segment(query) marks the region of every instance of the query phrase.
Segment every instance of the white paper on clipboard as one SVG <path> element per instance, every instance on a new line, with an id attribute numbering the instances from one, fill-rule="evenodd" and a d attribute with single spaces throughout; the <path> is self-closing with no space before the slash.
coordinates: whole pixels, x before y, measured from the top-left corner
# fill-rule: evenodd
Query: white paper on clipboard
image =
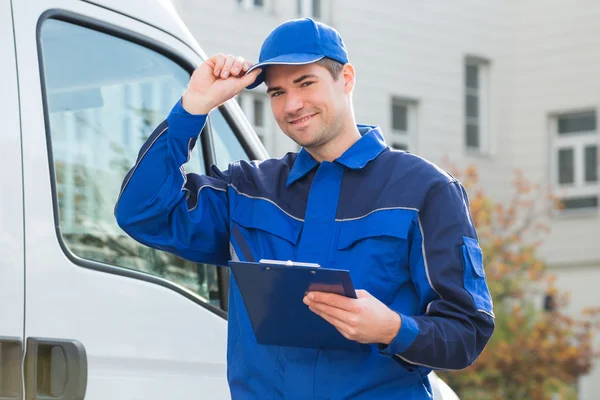
<path id="1" fill-rule="evenodd" d="M 262 259 L 258 262 L 265 264 L 272 264 L 285 266 L 296 267 L 301 267 L 318 268 L 322 267 L 319 264 L 315 263 L 297 262 L 289 260 L 285 261 L 279 260 Z"/>

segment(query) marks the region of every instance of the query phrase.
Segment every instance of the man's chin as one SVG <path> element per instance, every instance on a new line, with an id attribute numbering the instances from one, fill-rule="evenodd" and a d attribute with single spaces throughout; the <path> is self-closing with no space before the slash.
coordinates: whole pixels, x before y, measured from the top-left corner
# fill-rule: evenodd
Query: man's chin
<path id="1" fill-rule="evenodd" d="M 302 147 L 307 147 L 309 148 L 313 146 L 315 141 L 314 138 L 306 134 L 296 132 L 295 131 L 293 135 L 288 135 L 295 143 Z"/>
<path id="2" fill-rule="evenodd" d="M 303 148 L 310 149 L 312 147 L 312 143 L 311 142 L 307 142 L 295 141 L 295 143 L 299 146 Z"/>
<path id="3" fill-rule="evenodd" d="M 322 130 L 314 129 L 299 132 L 295 132 L 295 137 L 299 143 L 304 143 L 305 147 L 313 146 L 322 144 L 326 136 Z"/>
<path id="4" fill-rule="evenodd" d="M 315 130 L 315 127 L 307 127 L 310 129 L 304 129 L 298 130 L 290 129 L 285 132 L 287 136 L 300 146 L 309 149 L 319 147 L 322 143 L 323 138 L 322 131 L 318 130 Z"/>
<path id="5" fill-rule="evenodd" d="M 318 141 L 315 137 L 307 135 L 306 136 L 300 135 L 296 135 L 294 139 L 295 142 L 302 147 L 309 148 L 309 149 L 318 145 Z"/>

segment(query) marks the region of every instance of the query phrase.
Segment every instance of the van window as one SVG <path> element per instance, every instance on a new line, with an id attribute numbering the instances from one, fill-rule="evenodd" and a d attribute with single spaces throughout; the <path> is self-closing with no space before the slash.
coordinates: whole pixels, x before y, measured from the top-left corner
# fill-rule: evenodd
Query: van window
<path id="1" fill-rule="evenodd" d="M 190 290 L 217 307 L 221 306 L 216 267 L 194 263 L 140 244 L 129 237 L 117 225 L 113 213 L 123 178 L 132 166 L 143 143 L 168 114 L 185 89 L 189 78 L 189 73 L 169 58 L 142 46 L 110 35 L 59 20 L 48 20 L 42 25 L 41 36 L 45 89 L 49 123 L 60 230 L 65 245 L 72 253 L 81 258 L 159 276 Z M 185 168 L 187 172 L 203 173 L 205 169 L 199 140 Z"/>
<path id="2" fill-rule="evenodd" d="M 214 143 L 216 163 L 220 170 L 225 170 L 231 162 L 240 160 L 244 160 L 248 161 L 249 159 L 241 144 L 238 140 L 231 128 L 224 117 L 218 109 L 215 109 L 210 116 L 210 120 L 212 131 L 212 136 Z"/>

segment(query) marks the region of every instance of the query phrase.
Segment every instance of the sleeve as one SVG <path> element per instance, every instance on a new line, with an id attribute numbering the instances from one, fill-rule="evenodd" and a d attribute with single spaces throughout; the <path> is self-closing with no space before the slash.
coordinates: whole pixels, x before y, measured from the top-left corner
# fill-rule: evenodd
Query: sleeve
<path id="1" fill-rule="evenodd" d="M 207 115 L 192 115 L 183 109 L 180 99 L 164 122 L 159 125 L 142 147 L 135 164 L 125 177 L 115 208 L 115 215 L 118 225 L 129 235 L 140 243 L 175 254 L 192 261 L 221 265 L 226 265 L 229 258 L 229 232 L 228 187 L 232 180 L 232 169 L 222 172 L 215 167 L 211 169 L 211 176 L 186 173 L 182 166 L 189 160 L 190 154 L 207 119 Z"/>
<path id="2" fill-rule="evenodd" d="M 401 327 L 395 339 L 386 347 L 381 346 L 382 353 L 397 357 L 408 363 L 433 369 L 463 369 L 472 364 L 484 349 L 494 330 L 494 318 L 492 301 L 487 285 L 483 267 L 482 254 L 470 213 L 466 192 L 459 182 L 453 180 L 428 198 L 419 214 L 419 228 L 415 232 L 411 246 L 410 262 L 411 278 L 419 297 L 422 315 L 410 316 L 401 314 Z"/>

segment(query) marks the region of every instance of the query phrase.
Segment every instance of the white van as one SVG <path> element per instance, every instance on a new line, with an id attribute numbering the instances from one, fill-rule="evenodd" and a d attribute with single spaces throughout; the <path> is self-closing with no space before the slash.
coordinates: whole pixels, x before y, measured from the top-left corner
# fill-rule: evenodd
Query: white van
<path id="1" fill-rule="evenodd" d="M 148 248 L 130 239 L 117 225 L 112 212 L 123 177 L 134 162 L 142 143 L 168 113 L 185 88 L 192 70 L 206 57 L 167 0 L 0 0 L 0 119 L 3 124 L 0 142 L 2 168 L 0 175 L 0 399 L 226 399 L 230 397 L 226 379 L 226 333 L 228 270 L 194 263 Z M 223 167 L 235 159 L 264 159 L 268 155 L 234 100 L 214 111 L 185 170 L 203 173 L 211 163 Z M 456 399 L 444 383 L 433 380 L 435 389 L 448 391 L 438 399 Z"/>

